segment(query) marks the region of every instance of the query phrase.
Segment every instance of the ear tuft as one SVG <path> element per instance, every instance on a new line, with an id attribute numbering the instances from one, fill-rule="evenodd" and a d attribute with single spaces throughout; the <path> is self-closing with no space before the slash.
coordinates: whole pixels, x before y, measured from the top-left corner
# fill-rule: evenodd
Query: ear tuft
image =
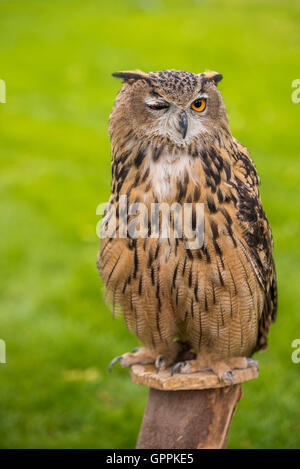
<path id="1" fill-rule="evenodd" d="M 223 75 L 217 72 L 213 71 L 208 71 L 206 72 L 201 74 L 201 78 L 202 76 L 205 82 L 209 81 L 213 81 L 215 84 L 216 85 L 223 79 Z"/>
<path id="2" fill-rule="evenodd" d="M 114 77 L 123 79 L 123 82 L 127 82 L 131 84 L 135 82 L 136 80 L 143 79 L 147 81 L 147 82 L 151 82 L 148 74 L 138 70 L 134 71 L 128 71 L 116 72 L 111 75 Z"/>

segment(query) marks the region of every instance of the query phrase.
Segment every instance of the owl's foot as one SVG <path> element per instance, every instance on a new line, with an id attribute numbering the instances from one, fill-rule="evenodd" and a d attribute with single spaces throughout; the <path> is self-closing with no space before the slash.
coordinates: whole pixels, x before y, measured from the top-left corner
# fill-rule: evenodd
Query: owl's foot
<path id="1" fill-rule="evenodd" d="M 224 360 L 216 361 L 218 360 L 206 360 L 202 357 L 194 360 L 188 360 L 184 362 L 179 362 L 172 368 L 171 375 L 173 375 L 176 371 L 180 371 L 180 373 L 187 374 L 193 373 L 201 371 L 206 371 L 210 370 L 214 372 L 218 377 L 221 383 L 233 385 L 234 383 L 234 370 L 239 369 L 244 369 L 253 366 L 258 366 L 258 363 L 254 360 L 250 358 L 244 357 L 229 357 Z"/>
<path id="2" fill-rule="evenodd" d="M 123 355 L 115 357 L 111 362 L 109 366 L 109 371 L 112 371 L 112 367 L 118 362 L 120 362 L 121 366 L 125 368 L 131 366 L 135 364 L 155 364 L 156 372 L 158 373 L 160 369 L 165 369 L 170 366 L 174 364 L 178 355 L 178 344 L 172 344 L 162 353 L 160 353 L 156 350 L 152 350 L 148 348 L 139 348 L 137 347 L 131 351 L 133 352 L 123 354 Z"/>
<path id="3" fill-rule="evenodd" d="M 157 354 L 153 351 L 147 348 L 139 348 L 137 347 L 131 351 L 133 352 L 126 353 L 120 356 L 115 357 L 111 362 L 109 366 L 109 372 L 111 372 L 114 365 L 119 361 L 123 368 L 129 367 L 135 364 L 151 364 L 156 362 L 157 358 Z"/>

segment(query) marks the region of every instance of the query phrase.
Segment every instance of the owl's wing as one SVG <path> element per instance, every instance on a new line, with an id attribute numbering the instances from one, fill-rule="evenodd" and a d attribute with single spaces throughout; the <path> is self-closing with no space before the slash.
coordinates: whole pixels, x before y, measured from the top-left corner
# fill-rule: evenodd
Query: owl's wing
<path id="1" fill-rule="evenodd" d="M 271 323 L 276 319 L 277 305 L 277 287 L 275 267 L 272 255 L 273 247 L 273 240 L 271 230 L 261 203 L 259 188 L 260 181 L 255 167 L 249 155 L 248 150 L 236 141 L 235 162 L 233 166 L 233 171 L 235 178 L 235 182 L 238 193 L 238 217 L 243 233 L 243 240 L 240 241 L 243 249 L 248 258 L 265 293 L 265 298 L 264 307 L 259 322 L 259 330 L 256 351 L 267 347 L 267 336 Z"/>

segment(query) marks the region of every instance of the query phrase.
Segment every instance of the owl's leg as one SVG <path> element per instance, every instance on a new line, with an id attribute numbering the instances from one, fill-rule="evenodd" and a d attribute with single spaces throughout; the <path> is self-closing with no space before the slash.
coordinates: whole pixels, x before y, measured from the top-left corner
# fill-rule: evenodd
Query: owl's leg
<path id="1" fill-rule="evenodd" d="M 162 368 L 169 366 L 175 362 L 178 354 L 178 347 L 176 343 L 172 343 L 168 347 L 160 349 L 161 348 L 156 349 L 156 350 L 144 347 L 142 348 L 134 349 L 134 351 L 115 357 L 111 362 L 109 366 L 109 371 L 112 371 L 112 367 L 119 361 L 123 368 L 129 367 L 135 364 L 155 364 L 157 372 Z"/>
<path id="2" fill-rule="evenodd" d="M 234 383 L 234 371 L 237 369 L 244 369 L 253 366 L 258 366 L 257 362 L 251 358 L 243 357 L 229 357 L 223 360 L 218 360 L 208 356 L 203 356 L 202 353 L 200 357 L 199 354 L 195 360 L 189 360 L 184 362 L 180 362 L 175 365 L 172 370 L 172 374 L 177 371 L 186 374 L 195 373 L 195 372 L 211 370 L 219 377 L 220 382 L 232 384 Z"/>

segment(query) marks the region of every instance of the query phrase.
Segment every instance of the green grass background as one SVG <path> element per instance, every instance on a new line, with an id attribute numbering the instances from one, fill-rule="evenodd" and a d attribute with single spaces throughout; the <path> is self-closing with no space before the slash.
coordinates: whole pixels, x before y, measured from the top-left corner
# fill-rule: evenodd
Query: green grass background
<path id="1" fill-rule="evenodd" d="M 112 375 L 108 375 L 107 366 L 112 357 L 130 349 L 137 344 L 135 337 L 128 332 L 121 320 L 114 321 L 102 300 L 101 285 L 95 265 L 99 243 L 95 231 L 97 221 L 96 206 L 108 199 L 110 187 L 110 147 L 107 133 L 109 113 L 121 83 L 110 76 L 113 71 L 138 68 L 147 71 L 173 68 L 201 72 L 209 68 L 225 75 L 220 87 L 226 103 L 233 134 L 248 147 L 260 173 L 262 199 L 273 230 L 279 287 L 279 315 L 270 333 L 268 350 L 258 356 L 261 368 L 259 379 L 243 385 L 244 397 L 238 406 L 229 437 L 229 448 L 300 448 L 300 366 L 291 362 L 292 340 L 300 337 L 300 251 L 299 247 L 300 227 L 300 151 L 299 128 L 300 105 L 291 101 L 292 81 L 300 77 L 300 3 L 295 1 L 230 1 L 96 0 L 16 0 L 0 2 L 0 78 L 6 81 L 8 102 L 0 106 L 0 336 L 7 344 L 7 364 L 0 366 L 0 448 L 134 448 L 146 400 L 147 390 L 131 383 L 128 372 L 116 366 Z"/>

